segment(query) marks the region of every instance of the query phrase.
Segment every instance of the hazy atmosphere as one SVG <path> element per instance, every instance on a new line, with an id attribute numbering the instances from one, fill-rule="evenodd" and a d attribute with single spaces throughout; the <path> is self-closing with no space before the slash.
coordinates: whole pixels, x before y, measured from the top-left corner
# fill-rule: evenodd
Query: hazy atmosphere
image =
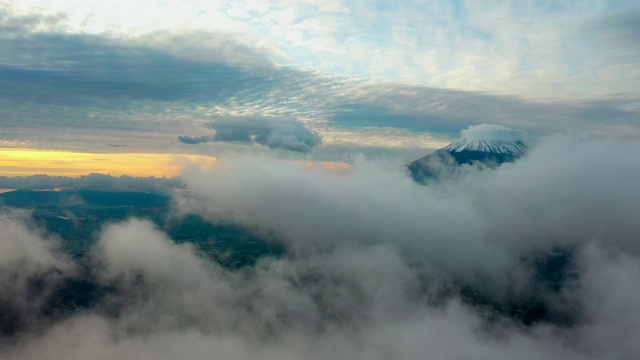
<path id="1" fill-rule="evenodd" d="M 286 0 L 242 1 L 160 1 L 0 0 L 0 360 L 38 359 L 635 359 L 640 352 L 640 145 L 640 1 L 430 1 Z"/>

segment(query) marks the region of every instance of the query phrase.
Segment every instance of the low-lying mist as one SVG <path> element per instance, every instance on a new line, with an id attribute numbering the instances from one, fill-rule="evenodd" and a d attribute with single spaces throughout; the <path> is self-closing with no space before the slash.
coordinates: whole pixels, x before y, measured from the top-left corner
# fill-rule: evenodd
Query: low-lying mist
<path id="1" fill-rule="evenodd" d="M 463 169 L 458 176 L 423 186 L 413 182 L 403 164 L 355 158 L 349 172 L 337 174 L 321 167 L 311 170 L 264 156 L 235 155 L 222 158 L 213 170 L 187 169 L 181 177 L 188 190 L 175 192 L 172 209 L 176 219 L 192 213 L 214 223 L 239 225 L 287 249 L 284 255 L 261 257 L 256 263 L 236 268 L 224 267 L 189 243 L 177 244 L 147 219 L 131 219 L 102 228 L 88 256 L 73 259 L 62 250 L 64 240 L 42 231 L 24 213 L 6 212 L 0 222 L 0 358 L 13 359 L 249 359 L 463 359 L 631 359 L 640 351 L 640 236 L 640 142 L 610 138 L 583 138 L 559 134 L 539 140 L 522 159 L 494 170 Z M 87 299 L 78 308 L 66 309 L 61 289 Z"/>

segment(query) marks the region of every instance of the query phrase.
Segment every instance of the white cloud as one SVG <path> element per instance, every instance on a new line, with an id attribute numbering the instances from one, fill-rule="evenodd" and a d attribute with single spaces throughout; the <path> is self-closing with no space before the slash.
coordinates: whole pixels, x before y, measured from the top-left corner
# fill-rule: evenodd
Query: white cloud
<path id="1" fill-rule="evenodd" d="M 3 235 L 0 244 L 0 285 L 2 289 L 0 293 L 0 334 L 9 334 L 31 326 L 38 325 L 41 318 L 41 311 L 50 296 L 64 279 L 74 275 L 75 269 L 69 258 L 62 253 L 61 244 L 55 237 L 45 238 L 43 235 L 24 213 L 14 212 L 3 209 L 0 219 L 0 231 Z"/>

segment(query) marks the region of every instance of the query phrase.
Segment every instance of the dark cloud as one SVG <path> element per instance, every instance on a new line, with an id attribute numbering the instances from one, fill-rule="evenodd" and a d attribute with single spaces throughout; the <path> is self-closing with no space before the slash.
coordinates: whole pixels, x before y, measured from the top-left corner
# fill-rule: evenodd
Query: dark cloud
<path id="1" fill-rule="evenodd" d="M 611 68 L 614 65 L 622 69 L 627 76 L 626 80 L 632 82 L 637 76 L 638 61 L 640 54 L 640 7 L 636 2 L 634 5 L 624 7 L 619 10 L 606 12 L 603 14 L 599 14 L 588 20 L 579 29 L 579 37 L 575 43 L 583 44 L 585 43 L 599 50 L 596 56 L 592 61 L 593 63 L 610 64 L 605 69 Z M 575 50 L 580 51 L 579 47 Z"/>
<path id="2" fill-rule="evenodd" d="M 187 144 L 191 144 L 191 145 L 203 143 L 210 142 L 214 141 L 213 137 L 207 136 L 194 137 L 190 136 L 178 136 L 178 140 L 182 143 Z"/>
<path id="3" fill-rule="evenodd" d="M 622 10 L 602 15 L 590 20 L 587 25 L 591 30 L 594 35 L 609 42 L 609 46 L 613 45 L 615 46 L 619 45 L 636 46 L 640 44 L 640 6 L 636 5 Z"/>
<path id="4" fill-rule="evenodd" d="M 250 144 L 254 143 L 250 132 L 250 129 L 246 129 L 241 126 L 239 128 L 231 127 L 227 128 L 223 126 L 217 129 L 214 138 L 215 141 L 234 142 L 241 143 Z"/>
<path id="5" fill-rule="evenodd" d="M 253 71 L 245 70 L 233 62 L 223 63 L 192 62 L 148 47 L 134 47 L 96 36 L 84 35 L 37 34 L 26 36 L 19 42 L 39 47 L 26 49 L 13 43 L 0 43 L 0 47 L 29 59 L 36 52 L 42 55 L 36 64 L 28 64 L 29 60 L 17 59 L 18 64 L 0 66 L 0 79 L 13 90 L 2 93 L 3 97 L 45 105 L 85 106 L 90 105 L 103 106 L 103 101 L 122 108 L 133 100 L 165 102 L 182 100 L 205 101 L 222 101 L 242 90 L 254 87 L 267 86 L 258 70 Z"/>
<path id="6" fill-rule="evenodd" d="M 131 43 L 94 35 L 32 31 L 32 26 L 39 22 L 53 22 L 61 20 L 34 16 L 26 18 L 7 15 L 0 10 L 0 28 L 5 30 L 0 36 L 0 81 L 3 85 L 0 91 L 0 113 L 6 126 L 22 128 L 71 128 L 101 130 L 149 130 L 160 131 L 174 125 L 155 115 L 158 102 L 169 108 L 180 107 L 179 102 L 194 103 L 208 102 L 223 103 L 241 91 L 264 93 L 271 88 L 268 69 L 273 67 L 266 54 L 242 44 L 245 40 L 232 34 L 214 34 L 190 33 L 166 35 L 150 34 Z M 202 48 L 209 56 L 188 55 L 201 39 L 208 45 Z"/>
<path id="7" fill-rule="evenodd" d="M 551 103 L 528 101 L 517 97 L 464 91 L 405 86 L 389 87 L 376 86 L 351 97 L 338 98 L 332 105 L 334 111 L 330 117 L 335 125 L 353 128 L 372 126 L 405 128 L 417 132 L 437 132 L 455 137 L 460 129 L 472 124 L 476 125 L 486 122 L 496 123 L 529 130 L 545 132 L 563 130 L 600 131 L 607 132 L 607 128 L 623 127 L 629 130 L 629 125 L 635 129 L 636 111 L 630 110 L 640 101 L 636 99 L 613 99 L 555 102 Z"/>
<path id="8" fill-rule="evenodd" d="M 212 140 L 217 141 L 251 143 L 255 142 L 273 149 L 282 149 L 303 152 L 309 152 L 314 147 L 320 144 L 321 138 L 319 134 L 306 128 L 304 124 L 299 121 L 288 118 L 260 117 L 236 117 L 232 118 L 225 118 L 217 120 L 209 126 L 217 131 Z"/>

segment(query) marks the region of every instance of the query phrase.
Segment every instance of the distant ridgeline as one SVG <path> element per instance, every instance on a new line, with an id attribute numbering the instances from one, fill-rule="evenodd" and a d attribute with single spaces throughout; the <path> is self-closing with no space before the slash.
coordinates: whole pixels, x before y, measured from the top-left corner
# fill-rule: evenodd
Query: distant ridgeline
<path id="1" fill-rule="evenodd" d="M 482 167 L 495 168 L 506 162 L 512 162 L 524 155 L 528 149 L 524 139 L 526 135 L 524 132 L 497 125 L 481 124 L 483 125 L 472 126 L 462 132 L 462 137 L 447 146 L 408 164 L 407 166 L 414 180 L 420 183 L 425 183 L 435 179 L 444 178 L 456 173 L 461 165 L 478 165 Z"/>

